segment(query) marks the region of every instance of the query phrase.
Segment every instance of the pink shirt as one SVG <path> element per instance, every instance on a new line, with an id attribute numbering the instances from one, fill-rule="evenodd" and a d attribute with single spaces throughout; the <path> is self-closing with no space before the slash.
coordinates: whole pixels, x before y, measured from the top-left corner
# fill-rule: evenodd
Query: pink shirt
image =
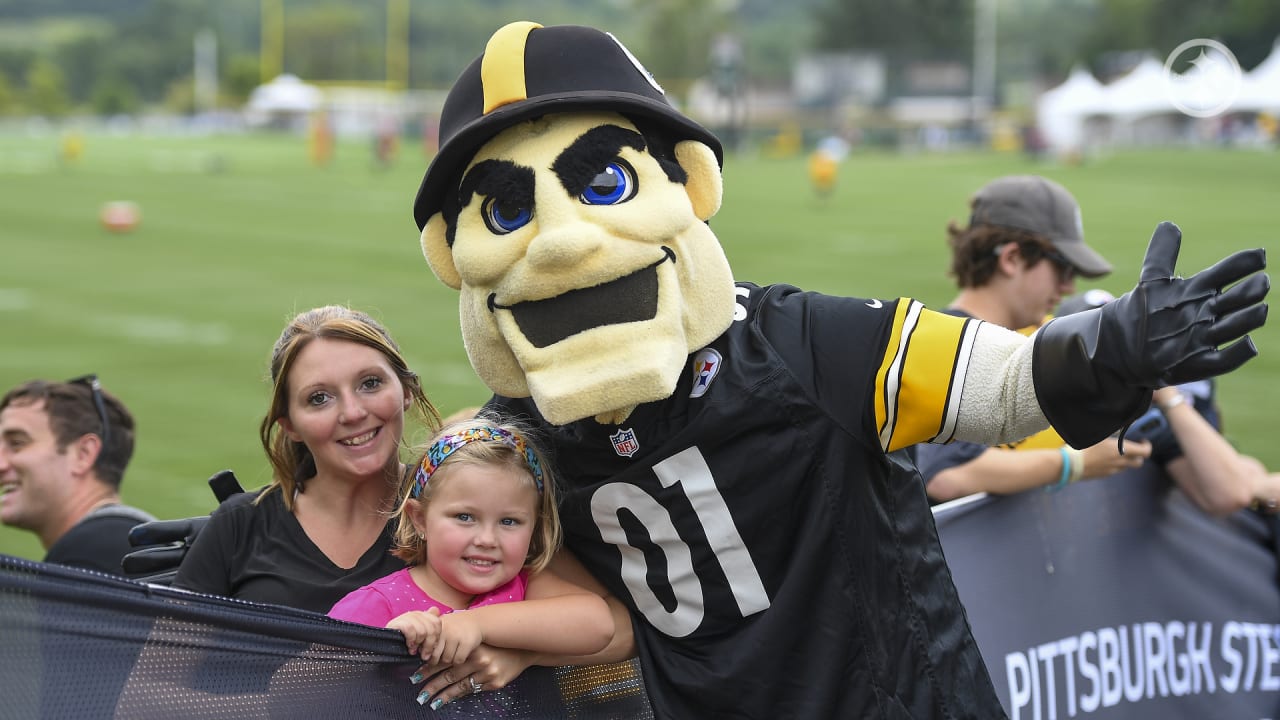
<path id="1" fill-rule="evenodd" d="M 442 615 L 455 610 L 432 598 L 417 585 L 411 577 L 409 569 L 405 568 L 351 592 L 335 604 L 328 614 L 333 618 L 381 628 L 386 626 L 389 621 L 406 612 L 427 610 L 435 606 Z M 474 599 L 467 609 L 495 604 L 524 600 L 528 582 L 528 570 L 522 570 L 515 578 L 503 585 Z"/>

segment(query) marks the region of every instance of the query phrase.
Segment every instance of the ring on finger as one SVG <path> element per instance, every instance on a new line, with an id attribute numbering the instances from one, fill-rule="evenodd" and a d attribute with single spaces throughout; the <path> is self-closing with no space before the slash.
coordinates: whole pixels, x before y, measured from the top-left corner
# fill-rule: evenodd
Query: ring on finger
<path id="1" fill-rule="evenodd" d="M 477 683 L 473 675 L 469 675 L 467 678 L 468 687 L 471 694 L 479 693 L 483 687 L 482 683 Z"/>

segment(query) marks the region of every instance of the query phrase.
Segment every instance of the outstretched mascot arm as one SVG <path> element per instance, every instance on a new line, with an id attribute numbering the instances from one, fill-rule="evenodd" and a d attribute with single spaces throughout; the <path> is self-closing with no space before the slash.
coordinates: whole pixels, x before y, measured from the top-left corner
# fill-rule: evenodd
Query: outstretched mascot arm
<path id="1" fill-rule="evenodd" d="M 1025 437 L 1045 427 L 1047 420 L 1064 440 L 1077 449 L 1092 446 L 1140 415 L 1149 407 L 1153 388 L 1202 379 L 1232 371 L 1258 353 L 1247 333 L 1264 325 L 1268 308 L 1262 302 L 1269 289 L 1263 249 L 1239 251 L 1187 280 L 1173 274 L 1182 235 L 1175 224 L 1161 223 L 1149 243 L 1138 286 L 1114 302 L 1092 310 L 1058 318 L 1043 326 L 1028 343 L 1019 335 L 984 323 L 980 328 L 964 383 L 954 437 L 989 445 Z"/>
<path id="2" fill-rule="evenodd" d="M 1034 335 L 1034 385 L 1040 407 L 1057 432 L 1073 447 L 1082 448 L 1097 443 L 1147 410 L 1153 389 L 1231 372 L 1258 353 L 1247 333 L 1264 325 L 1268 310 L 1262 302 L 1270 287 L 1267 275 L 1257 272 L 1265 268 L 1265 252 L 1261 249 L 1237 252 L 1208 269 L 1182 280 L 1174 272 L 1182 234 L 1176 225 L 1165 222 L 1157 226 L 1147 250 L 1137 287 L 1103 307 L 1052 320 Z"/>
<path id="3" fill-rule="evenodd" d="M 985 445 L 995 445 L 1025 438 L 1048 427 L 1049 423 L 1037 402 L 1033 379 L 1032 356 L 1033 344 L 1026 336 L 989 323 L 982 323 L 978 329 L 964 382 L 957 416 L 955 438 Z"/>

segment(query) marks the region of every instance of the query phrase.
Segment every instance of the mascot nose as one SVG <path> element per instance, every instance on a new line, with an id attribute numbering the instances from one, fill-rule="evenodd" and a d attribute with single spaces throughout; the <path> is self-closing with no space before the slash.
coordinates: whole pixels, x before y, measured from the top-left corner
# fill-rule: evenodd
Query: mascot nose
<path id="1" fill-rule="evenodd" d="M 575 223 L 568 226 L 560 227 L 539 233 L 528 246 L 526 257 L 529 263 L 538 270 L 552 270 L 581 263 L 589 259 L 599 252 L 604 244 L 597 227 L 585 223 Z"/>

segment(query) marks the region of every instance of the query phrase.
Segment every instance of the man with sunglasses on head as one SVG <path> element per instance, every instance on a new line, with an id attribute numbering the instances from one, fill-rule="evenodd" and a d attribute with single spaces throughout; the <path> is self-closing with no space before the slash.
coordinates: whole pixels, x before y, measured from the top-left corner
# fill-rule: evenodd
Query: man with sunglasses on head
<path id="1" fill-rule="evenodd" d="M 96 376 L 90 375 L 64 382 L 32 380 L 13 388 L 0 399 L 0 523 L 36 533 L 46 551 L 44 561 L 122 575 L 121 558 L 132 549 L 128 540 L 129 530 L 136 524 L 155 520 L 149 513 L 120 503 L 119 488 L 134 447 L 134 420 L 120 400 L 102 389 Z"/>
<path id="2" fill-rule="evenodd" d="M 978 319 L 1014 330 L 1032 330 L 1053 313 L 1060 300 L 1075 292 L 1075 277 L 1094 279 L 1110 274 L 1113 266 L 1084 242 L 1081 211 L 1074 197 L 1062 185 L 1041 176 L 1023 175 L 1001 177 L 980 188 L 970 201 L 971 216 L 967 227 L 948 224 L 948 241 L 952 251 L 950 271 L 961 291 L 943 312 Z M 960 441 L 945 445 L 917 445 L 913 450 L 931 502 L 939 503 L 980 492 L 1008 494 L 1036 487 L 1061 486 L 1079 480 L 1103 477 L 1142 463 L 1152 452 L 1149 442 L 1126 441 L 1123 456 L 1112 438 L 1080 451 L 1070 447 L 1051 429 L 1009 446 L 994 448 Z"/>

